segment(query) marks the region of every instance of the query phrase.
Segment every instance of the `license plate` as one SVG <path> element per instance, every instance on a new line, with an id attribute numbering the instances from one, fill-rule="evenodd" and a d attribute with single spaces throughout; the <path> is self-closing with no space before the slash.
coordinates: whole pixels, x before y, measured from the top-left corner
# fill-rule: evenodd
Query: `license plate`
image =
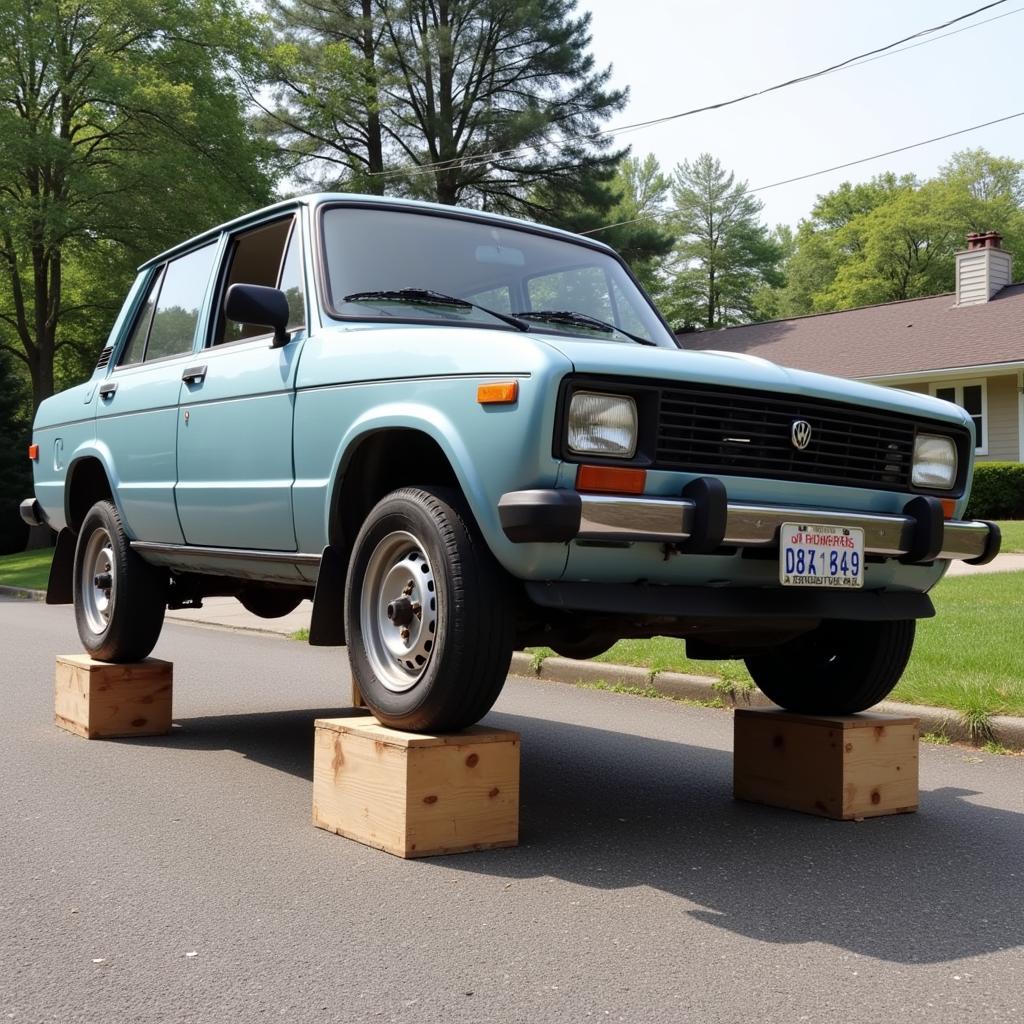
<path id="1" fill-rule="evenodd" d="M 792 523 L 786 523 L 781 526 L 779 577 L 783 586 L 859 588 L 863 585 L 863 529 Z"/>

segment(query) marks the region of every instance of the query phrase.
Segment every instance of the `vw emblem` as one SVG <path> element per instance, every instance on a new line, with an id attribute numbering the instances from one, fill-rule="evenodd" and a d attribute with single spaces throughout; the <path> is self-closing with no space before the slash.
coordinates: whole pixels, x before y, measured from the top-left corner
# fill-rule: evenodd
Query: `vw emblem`
<path id="1" fill-rule="evenodd" d="M 794 447 L 799 450 L 803 450 L 807 448 L 811 440 L 812 432 L 811 424 L 805 420 L 794 420 L 791 426 L 791 441 Z"/>

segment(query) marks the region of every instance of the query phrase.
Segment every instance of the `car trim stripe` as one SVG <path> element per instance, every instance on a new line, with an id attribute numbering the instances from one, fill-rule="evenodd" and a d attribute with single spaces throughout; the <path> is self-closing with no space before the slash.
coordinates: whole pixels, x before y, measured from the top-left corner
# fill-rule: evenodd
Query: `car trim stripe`
<path id="1" fill-rule="evenodd" d="M 271 562 L 292 565 L 319 565 L 321 558 L 320 554 L 283 551 L 210 547 L 138 541 L 131 541 L 131 548 L 143 555 L 184 555 L 196 557 L 211 557 L 239 561 Z"/>

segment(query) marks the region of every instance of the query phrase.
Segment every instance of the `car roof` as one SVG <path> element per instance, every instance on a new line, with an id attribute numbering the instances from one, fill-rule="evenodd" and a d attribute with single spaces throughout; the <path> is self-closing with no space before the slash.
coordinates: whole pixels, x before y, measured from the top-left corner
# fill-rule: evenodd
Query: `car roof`
<path id="1" fill-rule="evenodd" d="M 256 210 L 219 225 L 174 246 L 144 262 L 138 269 L 143 271 L 170 258 L 215 240 L 226 230 L 234 230 L 278 212 L 283 213 L 305 206 L 312 208 L 329 203 L 348 203 L 364 207 L 378 205 L 382 207 L 429 211 L 492 223 L 496 222 L 577 242 L 582 241 L 595 248 L 615 252 L 610 247 L 596 239 L 523 219 L 466 208 L 424 201 L 373 195 L 321 192 L 294 197 Z"/>

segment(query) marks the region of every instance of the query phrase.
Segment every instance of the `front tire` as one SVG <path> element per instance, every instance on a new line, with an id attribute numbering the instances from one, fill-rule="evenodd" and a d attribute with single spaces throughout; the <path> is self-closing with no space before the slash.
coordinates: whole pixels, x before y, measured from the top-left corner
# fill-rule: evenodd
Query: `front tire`
<path id="1" fill-rule="evenodd" d="M 769 699 L 788 711 L 811 714 L 852 714 L 866 710 L 884 699 L 898 683 L 911 654 L 915 635 L 915 621 L 851 622 L 825 620 L 816 629 L 758 655 L 747 657 L 745 663 L 756 684 Z"/>
<path id="2" fill-rule="evenodd" d="M 88 654 L 96 660 L 123 663 L 143 660 L 152 652 L 161 632 L 167 600 L 167 573 L 142 560 L 131 548 L 116 508 L 111 501 L 96 502 L 86 515 L 79 533 L 75 554 L 73 587 L 76 623 L 80 638 Z"/>
<path id="3" fill-rule="evenodd" d="M 478 533 L 458 493 L 444 488 L 408 488 L 389 493 L 370 513 L 354 543 L 346 581 L 345 620 L 351 669 L 365 703 L 384 724 L 414 732 L 456 731 L 480 720 L 494 704 L 506 677 L 514 639 L 505 578 Z"/>

